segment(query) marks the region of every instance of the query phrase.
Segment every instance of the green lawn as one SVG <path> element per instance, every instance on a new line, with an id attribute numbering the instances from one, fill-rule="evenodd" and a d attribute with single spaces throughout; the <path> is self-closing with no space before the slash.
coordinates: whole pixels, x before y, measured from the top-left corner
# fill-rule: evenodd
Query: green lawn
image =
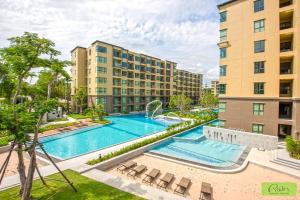
<path id="1" fill-rule="evenodd" d="M 32 199 L 44 199 L 70 200 L 93 200 L 98 199 L 105 200 L 118 199 L 127 200 L 131 200 L 143 199 L 133 195 L 119 190 L 110 186 L 95 181 L 85 177 L 71 170 L 67 170 L 63 173 L 65 173 L 69 179 L 73 182 L 78 191 L 77 193 L 73 191 L 71 187 L 67 183 L 52 180 L 50 179 L 64 180 L 60 174 L 55 174 L 47 177 L 46 181 L 49 186 L 49 188 L 43 185 L 41 181 L 39 180 L 34 181 L 32 193 Z M 0 192 L 0 199 L 11 200 L 19 199 L 18 194 L 19 187 L 15 187 L 10 189 Z"/>
<path id="2" fill-rule="evenodd" d="M 82 119 L 91 118 L 91 116 L 90 115 L 86 115 L 73 113 L 72 114 L 68 114 L 69 117 L 76 119 Z"/>

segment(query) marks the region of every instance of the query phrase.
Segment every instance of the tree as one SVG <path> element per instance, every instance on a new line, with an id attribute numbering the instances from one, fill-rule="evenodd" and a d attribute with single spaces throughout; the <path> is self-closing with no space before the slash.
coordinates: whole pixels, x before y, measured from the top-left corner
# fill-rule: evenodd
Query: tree
<path id="1" fill-rule="evenodd" d="M 26 181 L 24 186 L 24 190 L 22 195 L 22 199 L 30 199 L 30 195 L 33 181 L 34 173 L 37 165 L 36 160 L 36 154 L 35 150 L 38 140 L 38 135 L 43 116 L 48 112 L 49 112 L 57 106 L 57 101 L 54 99 L 36 99 L 32 104 L 33 110 L 32 114 L 34 117 L 35 124 L 34 129 L 34 136 L 30 146 L 27 149 L 30 155 L 30 159 L 27 176 Z"/>
<path id="2" fill-rule="evenodd" d="M 13 109 L 13 116 L 12 123 L 9 129 L 12 134 L 16 134 L 16 138 L 18 159 L 18 170 L 21 184 L 20 193 L 21 194 L 23 193 L 26 177 L 24 161 L 23 154 L 23 146 L 25 138 L 21 138 L 27 134 L 18 134 L 25 131 L 20 126 L 18 131 L 18 123 L 19 119 L 23 117 L 24 113 L 20 116 L 17 109 L 17 99 L 21 91 L 21 86 L 25 79 L 31 75 L 31 70 L 38 67 L 49 66 L 49 59 L 60 54 L 60 52 L 54 49 L 55 44 L 51 41 L 44 38 L 40 38 L 37 34 L 33 33 L 25 32 L 22 36 L 9 38 L 10 46 L 5 48 L 0 48 L 0 55 L 1 65 L 7 67 L 14 76 L 16 80 L 16 84 L 15 91 L 12 101 Z"/>
<path id="3" fill-rule="evenodd" d="M 104 120 L 103 119 L 104 114 L 105 116 L 104 105 L 102 104 L 97 104 L 95 107 L 95 111 L 100 121 Z"/>
<path id="4" fill-rule="evenodd" d="M 169 108 L 172 109 L 178 109 L 180 112 L 185 113 L 188 109 L 189 111 L 190 107 L 192 100 L 188 97 L 183 94 L 181 94 L 172 96 L 171 97 L 169 104 Z"/>
<path id="5" fill-rule="evenodd" d="M 203 91 L 202 96 L 201 94 L 200 104 L 202 107 L 207 108 L 211 108 L 215 107 L 218 103 L 218 98 L 216 97 L 212 94 L 211 93 L 210 91 Z"/>
<path id="6" fill-rule="evenodd" d="M 87 99 L 86 89 L 84 87 L 80 87 L 77 91 L 75 95 L 74 94 L 74 98 L 76 102 L 76 106 L 79 107 L 80 111 L 80 114 L 84 113 L 83 112 L 83 108 L 86 104 L 86 97 Z"/>

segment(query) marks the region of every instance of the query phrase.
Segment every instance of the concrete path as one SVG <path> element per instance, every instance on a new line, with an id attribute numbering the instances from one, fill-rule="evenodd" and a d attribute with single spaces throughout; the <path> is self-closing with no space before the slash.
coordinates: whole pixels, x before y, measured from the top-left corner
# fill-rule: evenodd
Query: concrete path
<path id="1" fill-rule="evenodd" d="M 147 199 L 160 200 L 186 200 L 187 198 L 158 189 L 149 186 L 143 185 L 133 180 L 134 181 L 123 179 L 121 178 L 105 172 L 95 169 L 94 169 L 87 172 L 82 174 L 82 175 L 97 181 L 104 183 L 113 187 L 121 190 Z"/>

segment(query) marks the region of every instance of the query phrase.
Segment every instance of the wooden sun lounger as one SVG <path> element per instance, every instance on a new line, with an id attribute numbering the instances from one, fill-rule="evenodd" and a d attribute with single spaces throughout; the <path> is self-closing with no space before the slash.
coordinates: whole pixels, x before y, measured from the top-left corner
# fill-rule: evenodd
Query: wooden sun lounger
<path id="1" fill-rule="evenodd" d="M 191 180 L 187 178 L 183 177 L 180 181 L 180 182 L 176 184 L 176 187 L 174 191 L 175 193 L 179 193 L 183 195 L 184 195 L 184 194 L 191 183 Z"/>
<path id="2" fill-rule="evenodd" d="M 201 189 L 200 198 L 198 199 L 203 200 L 208 200 L 206 199 L 210 200 L 212 196 L 212 188 L 211 184 L 204 182 L 202 182 Z"/>
<path id="3" fill-rule="evenodd" d="M 150 173 L 146 174 L 145 175 L 144 179 L 141 181 L 144 182 L 151 184 L 156 177 L 160 174 L 160 170 L 153 168 L 155 169 L 152 169 Z"/>
<path id="4" fill-rule="evenodd" d="M 174 174 L 168 173 L 166 173 L 162 179 L 160 179 L 159 183 L 156 185 L 161 188 L 166 189 L 170 183 L 173 179 L 174 178 Z"/>
<path id="5" fill-rule="evenodd" d="M 138 164 L 137 163 L 133 161 L 128 161 L 130 162 L 122 163 L 117 169 L 117 171 L 121 171 L 122 173 L 126 170 L 132 167 L 134 167 Z"/>
<path id="6" fill-rule="evenodd" d="M 137 166 L 135 168 L 131 169 L 130 170 L 127 175 L 128 176 L 136 177 L 136 176 L 146 170 L 148 168 L 144 165 L 141 165 Z"/>
<path id="7" fill-rule="evenodd" d="M 80 124 L 76 124 L 75 127 L 81 127 L 82 125 L 82 123 L 78 123 Z"/>

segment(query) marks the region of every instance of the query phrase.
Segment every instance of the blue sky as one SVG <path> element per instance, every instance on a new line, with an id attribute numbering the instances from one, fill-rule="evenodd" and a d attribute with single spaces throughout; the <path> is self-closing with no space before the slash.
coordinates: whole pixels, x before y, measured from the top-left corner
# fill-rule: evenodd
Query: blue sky
<path id="1" fill-rule="evenodd" d="M 205 77 L 205 82 L 218 78 L 218 56 L 219 54 L 217 44 L 219 35 L 218 26 L 218 15 L 217 4 L 227 0 L 108 0 L 8 0 L 2 0 L 0 10 L 0 47 L 8 45 L 7 38 L 21 34 L 25 31 L 35 32 L 42 36 L 52 40 L 56 43 L 57 48 L 62 52 L 61 59 L 70 59 L 70 50 L 76 46 L 88 46 L 95 40 L 100 40 L 121 46 L 128 49 L 177 62 L 179 68 L 193 71 L 203 73 Z"/>

